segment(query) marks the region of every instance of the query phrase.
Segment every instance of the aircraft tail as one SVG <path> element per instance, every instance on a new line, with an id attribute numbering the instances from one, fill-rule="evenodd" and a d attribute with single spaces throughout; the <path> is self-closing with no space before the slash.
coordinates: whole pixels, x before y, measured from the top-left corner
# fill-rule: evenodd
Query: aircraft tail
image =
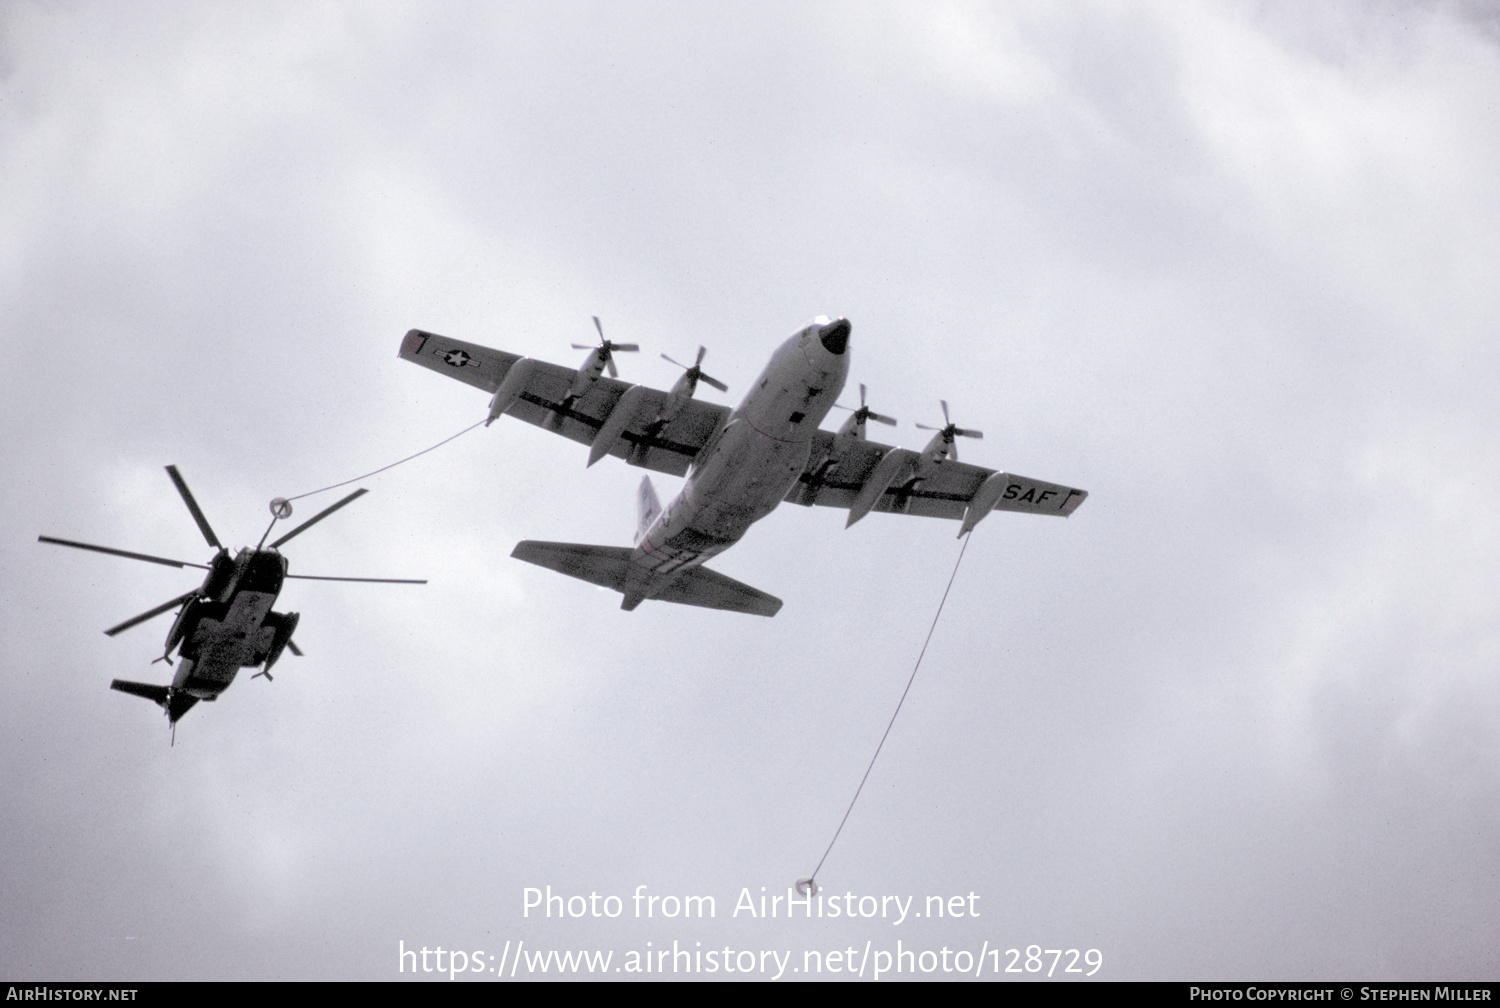
<path id="1" fill-rule="evenodd" d="M 643 476 L 637 495 L 638 523 L 634 541 L 638 544 L 650 528 L 652 524 L 661 513 L 662 507 L 651 483 L 649 476 Z"/>
<path id="2" fill-rule="evenodd" d="M 623 593 L 633 550 L 629 548 L 534 541 L 527 540 L 518 544 L 511 555 L 515 558 Z M 701 567 L 695 567 L 680 573 L 662 588 L 649 595 L 661 601 L 773 617 L 783 604 L 780 599 L 714 571 Z M 642 597 L 628 596 L 623 605 L 632 610 Z"/>
<path id="3" fill-rule="evenodd" d="M 115 679 L 111 684 L 112 689 L 145 698 L 165 708 L 168 703 L 171 691 L 169 687 Z"/>
<path id="4" fill-rule="evenodd" d="M 690 568 L 653 597 L 663 601 L 771 617 L 777 613 L 783 604 L 782 600 L 715 571 L 702 567 Z"/>
<path id="5" fill-rule="evenodd" d="M 112 689 L 147 699 L 161 706 L 167 713 L 173 724 L 198 702 L 197 698 L 188 694 L 174 692 L 170 687 L 115 679 L 111 684 Z"/>
<path id="6" fill-rule="evenodd" d="M 512 557 L 613 590 L 622 591 L 633 550 L 627 547 L 615 547 L 526 540 L 519 543 L 512 552 Z"/>

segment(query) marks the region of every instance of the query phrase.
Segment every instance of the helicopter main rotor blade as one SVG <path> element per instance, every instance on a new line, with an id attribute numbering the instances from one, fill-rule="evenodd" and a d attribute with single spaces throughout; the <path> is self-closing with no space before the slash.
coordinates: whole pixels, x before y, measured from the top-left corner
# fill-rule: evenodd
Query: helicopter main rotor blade
<path id="1" fill-rule="evenodd" d="M 175 485 L 195 520 L 201 532 L 211 547 L 217 549 L 223 548 L 210 526 L 207 520 L 174 464 L 164 467 Z"/>
<path id="2" fill-rule="evenodd" d="M 314 516 L 271 544 L 271 548 L 275 549 L 323 519 L 369 491 L 361 488 Z"/>
<path id="3" fill-rule="evenodd" d="M 138 624 L 145 622 L 181 605 L 197 595 L 196 589 L 105 631 L 106 635 L 113 636 Z"/>
<path id="4" fill-rule="evenodd" d="M 357 577 L 344 577 L 297 575 L 288 574 L 287 578 L 315 580 L 378 583 L 415 584 L 424 584 L 429 583 L 424 579 L 361 578 Z"/>
<path id="5" fill-rule="evenodd" d="M 123 550 L 45 536 L 39 536 L 38 541 L 56 544 L 130 558 L 178 568 L 191 567 L 208 570 L 208 566 L 194 563 L 175 560 Z"/>

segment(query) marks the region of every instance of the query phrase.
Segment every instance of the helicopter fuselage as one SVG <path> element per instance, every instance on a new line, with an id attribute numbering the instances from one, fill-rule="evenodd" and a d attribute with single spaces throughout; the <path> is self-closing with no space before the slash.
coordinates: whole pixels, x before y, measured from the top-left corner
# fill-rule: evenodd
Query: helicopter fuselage
<path id="1" fill-rule="evenodd" d="M 48 536 L 38 536 L 39 541 L 178 568 L 195 567 L 209 571 L 201 586 L 104 631 L 110 637 L 175 609 L 178 613 L 168 633 L 162 658 L 170 664 L 174 649 L 180 658 L 171 686 L 117 679 L 111 682 L 112 689 L 149 700 L 164 709 L 172 725 L 201 700 L 212 701 L 230 685 L 241 668 L 261 666 L 266 677 L 284 650 L 302 654 L 292 639 L 300 614 L 271 611 L 288 576 L 315 580 L 426 584 L 423 580 L 288 575 L 288 561 L 278 550 L 282 545 L 367 492 L 361 487 L 264 547 L 270 526 L 255 548 L 243 548 L 234 556 L 221 544 L 175 465 L 165 468 L 208 545 L 217 551 L 207 565 Z M 291 503 L 282 497 L 270 501 L 274 522 L 291 516 Z"/>
<path id="2" fill-rule="evenodd" d="M 272 612 L 287 573 L 288 560 L 275 549 L 246 549 L 231 557 L 226 549 L 213 559 L 205 583 L 179 614 L 167 636 L 166 656 L 177 648 L 180 660 L 171 688 L 174 693 L 212 701 L 232 683 L 240 668 L 274 664 L 291 637 L 299 615 Z"/>

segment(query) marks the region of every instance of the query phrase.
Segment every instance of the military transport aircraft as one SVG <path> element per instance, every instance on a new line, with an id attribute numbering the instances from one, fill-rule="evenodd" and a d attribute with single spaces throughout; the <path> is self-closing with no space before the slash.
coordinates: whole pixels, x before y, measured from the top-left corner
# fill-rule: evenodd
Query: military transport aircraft
<path id="1" fill-rule="evenodd" d="M 960 538 L 994 509 L 1068 516 L 1087 498 L 1084 491 L 957 462 L 955 437 L 982 437 L 947 420 L 921 452 L 874 443 L 865 437 L 865 420 L 879 418 L 862 403 L 836 435 L 818 428 L 843 389 L 849 368 L 850 321 L 820 317 L 784 341 L 737 409 L 692 399 L 702 359 L 667 393 L 602 375 L 618 346 L 602 338 L 579 369 L 564 367 L 414 329 L 404 336 L 399 356 L 491 393 L 489 423 L 505 413 L 591 446 L 589 465 L 609 453 L 639 467 L 688 478 L 679 496 L 663 510 L 647 476 L 638 491 L 638 523 L 635 548 L 531 541 L 519 542 L 511 556 L 623 593 L 626 611 L 650 599 L 770 616 L 781 608 L 781 600 L 700 565 L 737 542 L 752 524 L 784 502 L 849 508 L 847 527 L 874 511 L 961 519 Z"/>

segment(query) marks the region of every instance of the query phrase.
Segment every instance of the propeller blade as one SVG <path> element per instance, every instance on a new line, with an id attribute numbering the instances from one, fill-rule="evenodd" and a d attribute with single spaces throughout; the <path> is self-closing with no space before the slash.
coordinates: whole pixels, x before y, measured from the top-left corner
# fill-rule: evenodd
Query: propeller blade
<path id="1" fill-rule="evenodd" d="M 138 624 L 145 622 L 179 606 L 197 595 L 197 590 L 195 589 L 164 604 L 137 616 L 105 631 L 106 635 L 113 636 Z"/>
<path id="2" fill-rule="evenodd" d="M 728 392 L 728 387 L 724 383 L 702 372 L 701 365 L 706 353 L 706 347 L 700 344 L 694 366 L 690 367 L 679 362 L 664 353 L 659 355 L 664 359 L 683 369 L 695 377 L 695 381 L 700 380 L 723 392 Z"/>
<path id="3" fill-rule="evenodd" d="M 611 352 L 639 352 L 639 344 L 616 344 L 610 343 Z"/>
<path id="4" fill-rule="evenodd" d="M 572 348 L 577 349 L 594 350 L 598 348 L 594 346 L 575 344 L 571 344 Z"/>
<path id="5" fill-rule="evenodd" d="M 305 655 L 292 639 L 288 639 L 287 647 L 295 656 L 302 657 Z"/>
<path id="6" fill-rule="evenodd" d="M 867 419 L 891 426 L 897 426 L 897 421 L 893 418 L 871 412 L 867 414 Z"/>
<path id="7" fill-rule="evenodd" d="M 937 431 L 944 430 L 944 428 L 938 428 L 916 422 L 915 426 L 919 429 Z"/>
<path id="8" fill-rule="evenodd" d="M 288 574 L 287 577 L 293 579 L 300 579 L 332 581 L 410 584 L 424 584 L 429 583 L 424 579 L 402 579 L 342 577 L 300 575 L 294 575 Z"/>
<path id="9" fill-rule="evenodd" d="M 613 357 L 612 353 L 606 353 L 605 362 L 611 378 L 618 378 L 618 370 Z"/>
<path id="10" fill-rule="evenodd" d="M 594 324 L 602 342 L 605 338 L 602 329 L 602 325 L 599 317 L 595 315 L 592 318 Z"/>
<path id="11" fill-rule="evenodd" d="M 339 509 L 368 492 L 365 488 L 361 488 L 314 516 L 271 544 L 271 548 L 275 549 Z"/>
<path id="12" fill-rule="evenodd" d="M 166 470 L 194 518 L 201 532 L 210 546 L 216 549 L 223 548 L 206 519 L 204 515 L 177 469 L 174 465 L 167 465 Z"/>
<path id="13" fill-rule="evenodd" d="M 180 561 L 79 542 L 66 540 L 45 536 L 39 536 L 38 541 L 62 545 L 145 561 L 178 568 L 191 567 L 208 570 L 208 566 L 194 563 Z"/>
<path id="14" fill-rule="evenodd" d="M 954 431 L 955 435 L 979 439 L 983 439 L 983 432 L 978 430 L 956 429 Z"/>
<path id="15" fill-rule="evenodd" d="M 866 396 L 866 385 L 862 382 L 859 386 L 860 392 L 860 397 L 861 409 L 865 408 Z"/>

